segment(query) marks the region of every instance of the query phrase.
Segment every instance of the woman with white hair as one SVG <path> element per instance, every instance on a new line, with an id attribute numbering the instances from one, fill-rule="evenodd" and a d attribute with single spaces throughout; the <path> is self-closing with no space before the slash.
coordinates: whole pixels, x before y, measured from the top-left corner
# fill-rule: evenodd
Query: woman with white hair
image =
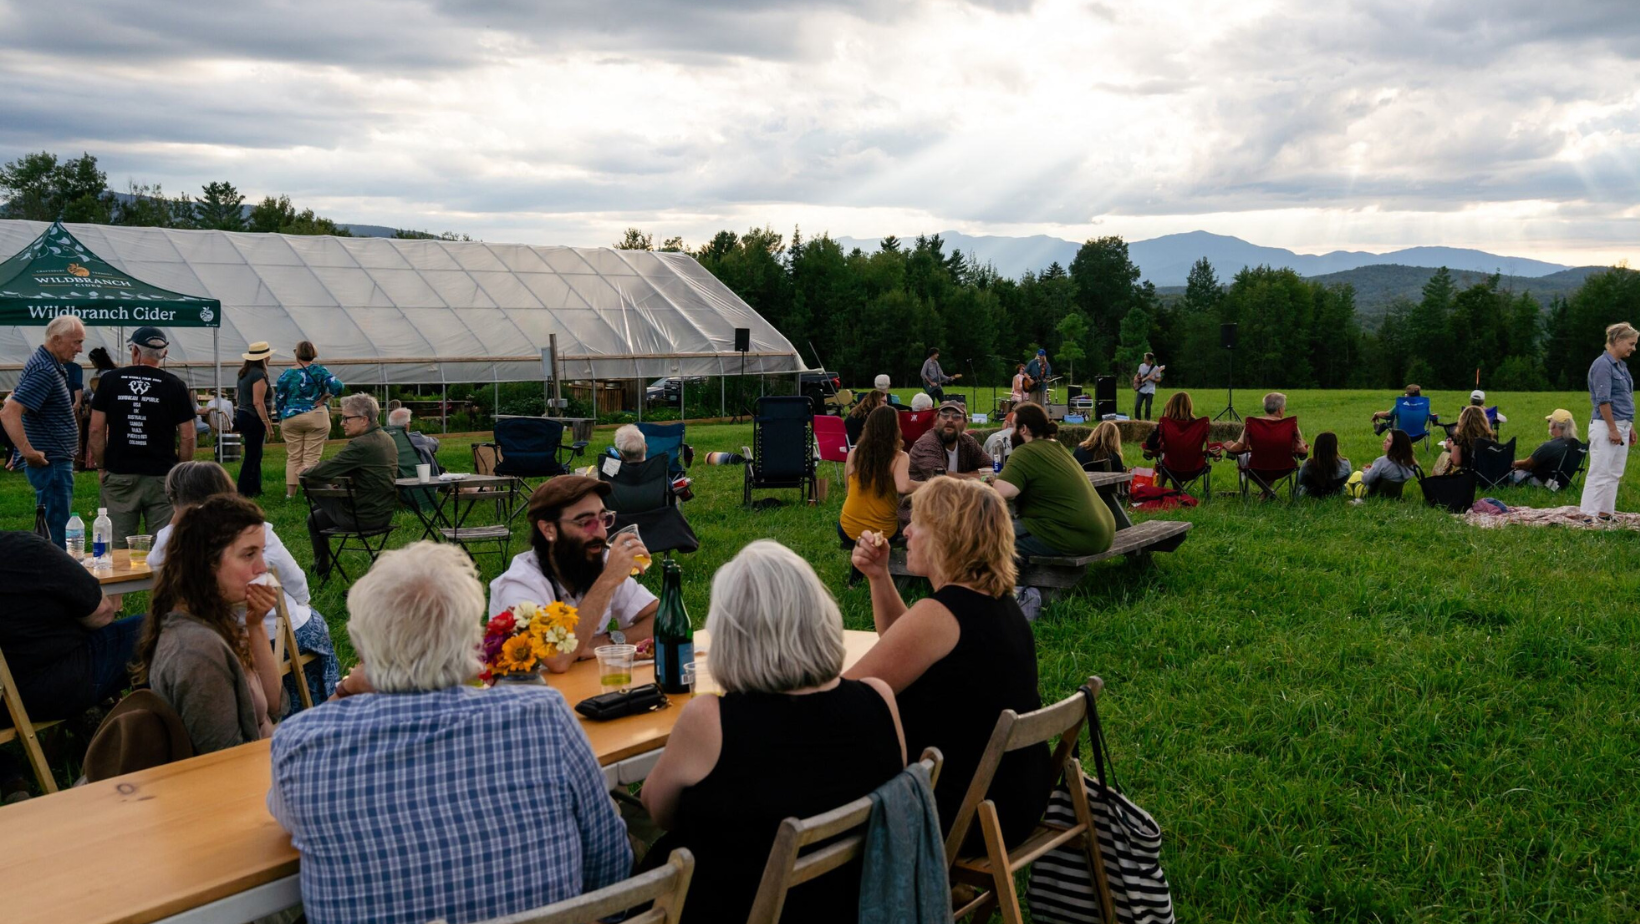
<path id="1" fill-rule="evenodd" d="M 348 593 L 349 634 L 363 662 L 337 689 L 338 700 L 291 717 L 273 735 L 268 808 L 302 854 L 301 889 L 306 918 L 313 924 L 419 924 L 428 920 L 476 921 L 516 914 L 612 884 L 629 875 L 632 856 L 626 832 L 585 733 L 560 692 L 545 685 L 479 689 L 469 685 L 479 672 L 485 597 L 472 560 L 455 544 L 420 542 L 384 554 Z"/>
<path id="2" fill-rule="evenodd" d="M 904 739 L 893 693 L 883 681 L 841 679 L 845 651 L 841 616 L 836 603 L 807 562 L 779 543 L 763 540 L 751 543 L 714 575 L 707 628 L 711 634 L 709 669 L 724 695 L 692 697 L 679 715 L 668 746 L 643 786 L 642 799 L 654 820 L 671 831 L 650 853 L 663 858 L 672 846 L 687 846 L 697 863 L 685 920 L 699 922 L 746 920 L 777 828 L 783 818 L 812 816 L 866 795 L 896 775 L 905 765 Z M 855 876 L 829 878 L 820 888 L 801 886 L 791 892 L 782 921 L 855 921 L 859 900 Z M 779 785 L 770 785 L 769 768 L 779 767 Z"/>
<path id="3" fill-rule="evenodd" d="M 932 409 L 933 405 L 933 398 L 926 393 L 919 393 L 913 396 L 910 407 L 913 413 Z"/>
<path id="4" fill-rule="evenodd" d="M 1587 383 L 1591 401 L 1589 432 L 1588 471 L 1580 503 L 1581 512 L 1586 516 L 1609 520 L 1614 512 L 1619 486 L 1625 470 L 1628 449 L 1636 441 L 1633 379 L 1625 361 L 1633 354 L 1640 339 L 1640 331 L 1624 321 L 1606 328 L 1605 349 L 1592 363 L 1587 375 Z"/>
<path id="5" fill-rule="evenodd" d="M 371 394 L 360 392 L 348 395 L 341 400 L 342 428 L 349 441 L 337 455 L 307 470 L 302 476 L 305 484 L 327 484 L 346 477 L 351 482 L 353 503 L 351 507 L 328 498 L 318 500 L 318 511 L 309 514 L 308 523 L 314 554 L 314 571 L 323 578 L 331 566 L 329 547 L 322 530 L 338 526 L 347 530 L 379 528 L 390 524 L 398 503 L 395 483 L 398 461 L 397 448 L 392 438 L 379 424 L 379 405 Z"/>
<path id="6" fill-rule="evenodd" d="M 631 464 L 644 461 L 647 453 L 647 444 L 643 433 L 636 425 L 628 424 L 620 427 L 615 431 L 613 438 L 613 447 L 623 462 Z"/>

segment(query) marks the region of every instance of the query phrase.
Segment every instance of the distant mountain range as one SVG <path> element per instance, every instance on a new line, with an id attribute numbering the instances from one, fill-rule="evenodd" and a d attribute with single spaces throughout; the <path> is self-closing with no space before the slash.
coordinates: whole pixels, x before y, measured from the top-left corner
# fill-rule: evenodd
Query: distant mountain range
<path id="1" fill-rule="evenodd" d="M 1404 298 L 1416 303 L 1421 298 L 1423 287 L 1438 270 L 1426 267 L 1395 265 L 1374 265 L 1307 278 L 1328 285 L 1350 285 L 1354 288 L 1357 313 L 1364 321 L 1373 321 L 1385 314 L 1396 299 Z M 1546 309 L 1552 297 L 1571 295 L 1590 274 L 1609 269 L 1601 266 L 1584 266 L 1536 277 L 1502 275 L 1499 284 L 1500 289 L 1515 292 L 1530 292 Z M 1485 281 L 1492 273 L 1453 269 L 1451 274 L 1459 290 Z M 1185 286 L 1158 287 L 1158 293 L 1165 297 L 1183 295 Z"/>
<path id="2" fill-rule="evenodd" d="M 1130 257 L 1141 270 L 1142 278 L 1160 287 L 1184 285 L 1193 264 L 1205 256 L 1225 284 L 1245 266 L 1289 267 L 1304 276 L 1322 276 L 1370 266 L 1440 267 L 1485 274 L 1496 272 L 1523 278 L 1538 278 L 1570 269 L 1566 266 L 1528 258 L 1497 255 L 1478 250 L 1443 247 L 1416 247 L 1379 254 L 1360 251 L 1336 251 L 1319 255 L 1299 254 L 1286 249 L 1256 245 L 1235 237 L 1195 231 L 1128 243 Z M 952 231 L 940 233 L 947 252 L 957 249 L 994 265 L 1003 276 L 1016 277 L 1027 271 L 1040 271 L 1056 261 L 1068 268 L 1081 244 L 1043 235 L 1028 237 L 973 236 Z M 878 249 L 878 239 L 838 238 L 845 250 L 858 246 L 868 252 Z"/>

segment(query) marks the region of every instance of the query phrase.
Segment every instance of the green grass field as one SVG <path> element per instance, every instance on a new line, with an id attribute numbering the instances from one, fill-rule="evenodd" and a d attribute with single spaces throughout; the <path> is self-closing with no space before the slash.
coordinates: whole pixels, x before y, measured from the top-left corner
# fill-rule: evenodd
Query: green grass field
<path id="1" fill-rule="evenodd" d="M 1640 921 L 1640 667 L 1640 538 L 1633 532 L 1523 528 L 1477 530 L 1416 502 L 1412 488 L 1407 501 L 1252 503 L 1219 496 L 1193 510 L 1166 513 L 1198 524 L 1182 548 L 1149 568 L 1119 563 L 1095 568 L 1074 595 L 1047 608 L 1036 625 L 1044 699 L 1061 698 L 1089 673 L 1107 680 L 1104 714 L 1122 784 L 1160 821 L 1166 835 L 1164 860 L 1183 921 Z M 850 628 L 871 627 L 867 589 L 844 590 L 847 563 L 834 538 L 840 491 L 819 510 L 796 504 L 756 513 L 739 508 L 742 469 L 695 466 L 696 499 L 685 508 L 705 547 L 684 561 L 686 602 L 697 624 L 705 620 L 712 571 L 747 542 L 770 537 L 799 550 L 837 593 Z M 1380 454 L 1366 417 L 1391 402 L 1388 394 L 1334 391 L 1289 393 L 1307 438 L 1331 428 L 1357 468 Z M 1547 412 L 1566 406 L 1586 431 L 1588 406 L 1582 394 L 1495 394 L 1525 452 L 1537 444 Z M 269 517 L 300 560 L 307 561 L 302 502 L 269 496 Z M 0 479 L 0 516 L 7 528 L 30 528 L 33 496 L 19 474 Z M 697 452 L 735 449 L 751 440 L 747 425 L 696 425 L 689 432 Z M 351 661 L 342 589 L 336 582 L 314 595 L 346 663 Z M 1486 492 L 1529 507 L 1575 504 L 1577 498 L 1533 488 Z M 454 470 L 471 470 L 467 442 L 446 440 L 441 461 Z M 95 478 L 80 477 L 77 500 L 81 515 L 95 514 Z M 1640 510 L 1640 480 L 1631 469 L 1619 509 Z M 264 467 L 275 493 L 282 476 L 283 452 L 274 445 Z M 1435 410 L 1453 416 L 1466 395 L 1435 393 Z M 394 546 L 420 535 L 414 516 L 405 512 Z M 1235 484 L 1233 465 L 1221 462 L 1214 487 L 1223 492 Z M 1201 394 L 1198 411 L 1217 412 L 1223 392 Z M 493 554 L 479 561 L 486 582 L 501 568 Z M 1256 392 L 1237 393 L 1241 412 L 1253 410 Z"/>

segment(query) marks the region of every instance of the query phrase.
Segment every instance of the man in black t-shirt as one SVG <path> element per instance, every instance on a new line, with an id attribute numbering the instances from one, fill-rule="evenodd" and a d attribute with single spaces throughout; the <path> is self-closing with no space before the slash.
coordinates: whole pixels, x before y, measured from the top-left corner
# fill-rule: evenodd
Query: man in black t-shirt
<path id="1" fill-rule="evenodd" d="M 132 365 L 104 374 L 94 395 L 90 435 L 91 448 L 99 463 L 102 502 L 112 519 L 114 548 L 125 548 L 127 536 L 142 531 L 151 535 L 169 523 L 173 511 L 164 491 L 164 479 L 179 459 L 192 459 L 196 438 L 193 422 L 197 411 L 191 394 L 180 378 L 158 367 L 167 354 L 168 340 L 162 331 L 152 327 L 137 328 L 130 340 Z"/>
<path id="2" fill-rule="evenodd" d="M 1512 484 L 1528 484 L 1558 489 L 1565 487 L 1572 473 L 1574 458 L 1568 453 L 1583 446 L 1578 439 L 1576 423 L 1570 411 L 1556 408 L 1546 419 L 1550 439 L 1538 446 L 1529 457 L 1514 462 L 1511 474 Z"/>
<path id="3" fill-rule="evenodd" d="M 0 531 L 0 647 L 32 721 L 73 718 L 130 686 L 127 666 L 134 654 L 144 617 L 139 615 L 116 620 L 120 600 L 104 596 L 96 577 L 52 543 L 27 531 Z M 0 789 L 13 793 L 23 778 L 23 767 L 9 753 L 0 751 Z M 10 713 L 0 709 L 0 726 L 11 725 Z"/>

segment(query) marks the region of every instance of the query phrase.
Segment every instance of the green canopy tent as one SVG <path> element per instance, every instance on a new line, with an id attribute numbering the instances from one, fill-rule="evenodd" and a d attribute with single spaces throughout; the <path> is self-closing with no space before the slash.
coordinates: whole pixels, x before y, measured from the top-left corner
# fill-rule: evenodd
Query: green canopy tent
<path id="1" fill-rule="evenodd" d="M 23 249 L 0 265 L 0 326 L 46 326 L 55 317 L 68 313 L 80 317 L 84 323 L 119 326 L 196 327 L 213 329 L 213 360 L 219 360 L 218 337 L 222 311 L 219 299 L 180 294 L 143 282 L 119 270 L 91 252 L 57 220 Z M 216 388 L 221 388 L 219 363 L 212 362 L 217 367 Z"/>

